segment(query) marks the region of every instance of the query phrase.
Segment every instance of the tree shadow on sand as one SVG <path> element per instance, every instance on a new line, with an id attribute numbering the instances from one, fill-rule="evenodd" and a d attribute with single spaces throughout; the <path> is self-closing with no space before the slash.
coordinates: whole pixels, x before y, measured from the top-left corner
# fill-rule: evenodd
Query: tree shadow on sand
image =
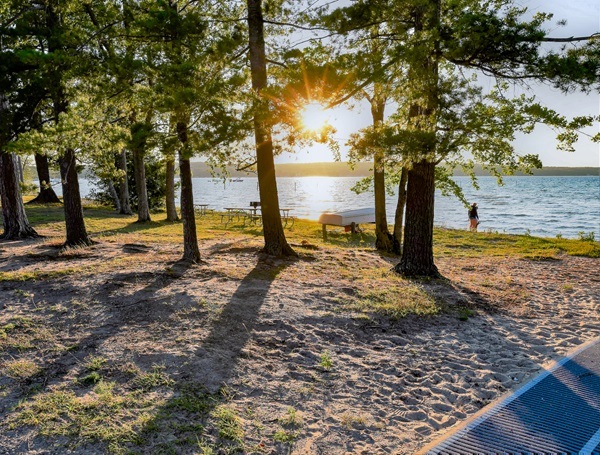
<path id="1" fill-rule="evenodd" d="M 173 396 L 153 412 L 153 418 L 136 433 L 138 448 L 128 444 L 126 448 L 134 453 L 160 452 L 175 453 L 201 449 L 211 453 L 240 453 L 244 450 L 243 433 L 237 415 L 227 404 L 228 384 L 236 375 L 236 370 L 245 349 L 251 340 L 260 315 L 261 309 L 277 276 L 293 262 L 287 261 L 274 265 L 259 261 L 255 266 L 242 280 L 234 293 L 212 324 L 208 335 L 202 340 L 192 356 L 187 357 L 185 363 L 169 368 L 170 376 L 176 380 L 173 386 Z M 164 361 L 164 353 L 153 360 Z M 153 358 L 146 356 L 145 363 L 151 362 Z"/>
<path id="2" fill-rule="evenodd" d="M 100 366 L 93 375 L 85 367 L 86 361 L 99 355 L 99 350 L 110 349 L 111 338 L 119 337 L 124 329 L 129 333 L 145 333 L 144 338 L 153 338 L 157 344 L 167 336 L 174 336 L 169 321 L 179 311 L 193 310 L 192 317 L 209 317 L 207 313 L 198 312 L 198 301 L 183 292 L 160 292 L 189 271 L 191 264 L 179 261 L 168 266 L 165 272 L 125 272 L 112 274 L 109 281 L 95 285 L 95 289 L 83 290 L 74 284 L 57 283 L 67 306 L 87 292 L 91 303 L 96 299 L 105 302 L 102 308 L 86 307 L 78 317 L 77 325 L 92 329 L 82 337 L 62 337 L 63 342 L 76 343 L 57 355 L 47 356 L 41 377 L 33 378 L 22 390 L 29 403 L 44 403 L 57 390 L 73 391 L 78 396 L 96 396 L 103 382 L 116 384 L 125 400 L 133 400 L 127 414 L 143 417 L 144 425 L 137 425 L 108 439 L 102 432 L 110 433 L 107 427 L 124 426 L 133 423 L 131 417 L 123 419 L 117 408 L 105 415 L 106 409 L 83 411 L 74 410 L 63 416 L 59 406 L 58 416 L 73 437 L 66 440 L 55 436 L 36 437 L 27 442 L 29 448 L 68 447 L 74 453 L 105 453 L 106 445 L 127 447 L 135 453 L 152 453 L 174 445 L 172 435 L 176 433 L 179 446 L 197 446 L 204 433 L 201 428 L 222 400 L 220 390 L 233 376 L 242 353 L 249 340 L 272 283 L 290 263 L 270 264 L 259 261 L 251 272 L 246 275 L 210 327 L 208 335 L 198 343 L 195 353 L 182 355 L 163 348 L 157 350 L 146 340 L 146 348 L 123 353 L 123 359 L 105 367 Z M 228 446 L 234 451 L 240 439 L 223 428 L 234 425 L 226 410 L 213 426 L 219 446 Z M 79 412 L 103 415 L 106 422 L 98 423 L 98 430 L 78 427 Z M 74 317 L 70 308 L 68 314 L 49 310 L 45 316 L 48 326 L 60 326 L 63 318 Z M 158 407 L 141 404 L 146 396 L 172 396 Z M 198 280 L 208 280 L 220 275 L 209 270 L 200 268 Z M 145 284 L 133 293 L 126 292 L 131 283 Z M 121 371 L 121 363 L 130 365 L 131 373 Z M 115 412 L 115 421 L 111 422 L 111 412 Z M 121 299 L 125 292 L 128 299 Z"/>
<path id="3" fill-rule="evenodd" d="M 242 351 L 249 341 L 270 288 L 276 278 L 290 263 L 284 263 L 274 266 L 269 266 L 263 263 L 259 262 L 253 270 L 244 278 L 226 306 L 212 326 L 210 333 L 203 341 L 201 346 L 196 352 L 197 362 L 195 379 L 202 383 L 210 390 L 214 391 L 228 380 L 233 375 Z"/>

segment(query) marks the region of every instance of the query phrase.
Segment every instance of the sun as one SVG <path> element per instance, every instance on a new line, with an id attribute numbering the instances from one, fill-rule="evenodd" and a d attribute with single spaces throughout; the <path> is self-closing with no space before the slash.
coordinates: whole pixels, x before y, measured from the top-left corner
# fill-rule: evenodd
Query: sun
<path id="1" fill-rule="evenodd" d="M 301 112 L 301 120 L 303 128 L 311 132 L 317 132 L 321 130 L 329 124 L 329 114 L 324 106 L 317 102 L 312 102 L 306 105 L 305 105 Z"/>

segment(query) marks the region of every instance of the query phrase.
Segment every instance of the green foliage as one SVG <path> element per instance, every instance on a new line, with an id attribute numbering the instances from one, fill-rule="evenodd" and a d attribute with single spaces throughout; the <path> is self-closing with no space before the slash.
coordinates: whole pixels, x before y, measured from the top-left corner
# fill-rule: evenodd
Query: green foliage
<path id="1" fill-rule="evenodd" d="M 134 382 L 137 387 L 145 391 L 147 391 L 162 386 L 167 387 L 172 386 L 174 382 L 165 371 L 165 365 L 153 365 L 149 372 L 141 373 L 136 377 Z"/>
<path id="2" fill-rule="evenodd" d="M 345 47 L 334 52 L 352 57 L 352 67 L 347 67 L 349 83 L 339 98 L 366 97 L 369 101 L 394 100 L 399 107 L 383 122 L 372 125 L 351 136 L 349 142 L 351 159 L 358 160 L 371 157 L 378 151 L 385 155 L 386 166 L 393 175 L 395 169 L 424 159 L 441 164 L 443 168 L 436 169 L 436 184 L 444 194 L 453 194 L 466 203 L 461 190 L 449 177 L 454 169 L 459 168 L 472 177 L 473 184 L 477 186 L 474 167 L 479 164 L 502 182 L 502 176 L 542 168 L 538 155 L 517 153 L 512 142 L 517 133 L 528 133 L 541 123 L 556 130 L 560 149 L 571 152 L 581 129 L 598 121 L 599 116 L 582 116 L 570 120 L 539 103 L 534 96 L 512 95 L 513 79 L 552 80 L 565 89 L 576 86 L 590 90 L 585 84 L 598 85 L 600 64 L 598 53 L 599 39 L 592 40 L 569 51 L 541 53 L 540 44 L 547 34 L 542 27 L 552 16 L 538 12 L 530 21 L 522 19 L 526 9 L 515 8 L 512 1 L 484 2 L 461 0 L 453 2 L 441 2 L 439 19 L 433 2 L 390 2 L 384 5 L 364 3 L 341 7 L 315 21 L 343 35 Z M 477 74 L 495 75 L 499 86 L 484 91 Z M 421 28 L 415 30 L 413 17 L 422 14 Z M 355 192 L 365 191 L 369 183 L 365 180 L 355 187 Z M 343 67 L 344 56 L 338 54 L 337 67 Z M 388 81 L 403 81 L 396 87 Z"/>
<path id="3" fill-rule="evenodd" d="M 149 207 L 153 211 L 159 211 L 165 206 L 166 184 L 166 162 L 164 157 L 154 153 L 147 153 L 144 160 L 146 177 L 146 183 Z M 99 175 L 94 173 L 88 175 L 89 180 L 93 183 L 94 187 L 90 192 L 89 198 L 103 205 L 112 206 L 114 202 L 108 188 L 108 179 L 112 179 L 111 177 L 103 178 Z M 133 210 L 137 210 L 138 198 L 136 191 L 135 179 L 133 169 L 133 162 L 130 154 L 128 154 L 128 162 L 127 166 L 128 172 L 127 178 L 130 195 L 130 203 Z M 112 180 L 115 186 L 118 184 L 118 180 Z"/>
<path id="4" fill-rule="evenodd" d="M 579 232 L 579 239 L 582 241 L 595 242 L 595 235 L 594 231 L 590 231 L 589 233 L 586 233 L 582 231 L 583 232 Z"/>
<path id="5" fill-rule="evenodd" d="M 94 371 L 82 377 L 79 381 L 82 384 L 87 386 L 92 385 L 99 383 L 102 379 L 101 375 L 98 372 Z"/>
<path id="6" fill-rule="evenodd" d="M 224 404 L 217 406 L 211 413 L 211 417 L 215 420 L 215 425 L 218 430 L 219 437 L 226 440 L 242 443 L 244 435 L 243 429 L 241 425 L 241 421 L 234 408 Z"/>
<path id="7" fill-rule="evenodd" d="M 21 193 L 21 194 L 26 195 L 33 195 L 37 194 L 38 190 L 39 190 L 38 185 L 34 183 L 20 182 L 19 182 Z"/>
<path id="8" fill-rule="evenodd" d="M 319 362 L 319 366 L 325 370 L 329 370 L 333 367 L 333 363 L 330 352 L 329 351 L 325 351 L 321 354 Z"/>
<path id="9" fill-rule="evenodd" d="M 462 321 L 467 321 L 468 319 L 476 314 L 474 311 L 468 308 L 462 308 L 458 310 L 458 319 Z"/>
<path id="10" fill-rule="evenodd" d="M 91 356 L 85 359 L 85 368 L 90 371 L 97 371 L 101 369 L 107 363 L 107 359 L 103 357 L 97 356 Z"/>

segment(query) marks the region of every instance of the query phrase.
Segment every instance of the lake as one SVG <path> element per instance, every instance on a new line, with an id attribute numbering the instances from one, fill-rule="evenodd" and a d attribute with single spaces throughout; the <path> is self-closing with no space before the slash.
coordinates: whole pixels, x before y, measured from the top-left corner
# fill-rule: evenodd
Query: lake
<path id="1" fill-rule="evenodd" d="M 528 232 L 532 235 L 550 237 L 560 235 L 570 238 L 577 238 L 582 231 L 586 234 L 593 232 L 596 239 L 600 239 L 600 176 L 516 176 L 504 178 L 505 186 L 498 186 L 494 177 L 479 177 L 480 190 L 474 190 L 468 177 L 455 177 L 455 181 L 460 185 L 468 201 L 479 203 L 480 229 L 506 233 L 523 234 Z M 281 207 L 289 207 L 296 217 L 316 220 L 323 211 L 337 211 L 374 206 L 372 192 L 357 195 L 351 189 L 360 178 L 354 177 L 284 177 L 278 179 L 278 189 Z M 219 179 L 193 178 L 195 203 L 206 203 L 216 210 L 221 210 L 225 207 L 248 207 L 250 201 L 258 200 L 257 177 L 247 177 L 240 179 L 229 179 L 225 182 Z M 462 229 L 467 227 L 467 209 L 454 197 L 444 197 L 437 191 L 435 203 L 435 225 Z M 396 195 L 387 195 L 387 210 L 389 221 L 392 224 L 396 203 Z M 81 179 L 82 197 L 89 191 L 87 182 Z M 57 189 L 60 193 L 60 184 Z"/>

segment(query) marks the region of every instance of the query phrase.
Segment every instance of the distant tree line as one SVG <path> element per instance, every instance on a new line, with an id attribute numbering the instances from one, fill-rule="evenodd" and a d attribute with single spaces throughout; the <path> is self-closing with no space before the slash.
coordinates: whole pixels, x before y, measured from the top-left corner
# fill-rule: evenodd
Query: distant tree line
<path id="1" fill-rule="evenodd" d="M 530 132 L 539 122 L 556 129 L 560 147 L 571 151 L 581 129 L 598 120 L 592 115 L 568 119 L 539 103 L 534 96 L 515 95 L 512 86 L 533 81 L 550 84 L 564 91 L 597 92 L 600 85 L 600 41 L 597 35 L 566 38 L 548 36 L 545 25 L 552 17 L 540 12 L 528 20 L 512 0 L 359 0 L 342 7 L 327 3 L 248 0 L 243 1 L 113 0 L 12 0 L 0 8 L 0 190 L 5 240 L 38 236 L 27 218 L 19 184 L 19 157 L 34 157 L 39 183 L 36 203 L 62 203 L 65 211 L 65 247 L 91 245 L 82 209 L 78 174 L 84 168 L 89 168 L 120 214 L 137 214 L 138 223 L 150 222 L 152 206 L 165 204 L 168 221 L 182 221 L 184 260 L 199 261 L 192 186 L 192 157 L 203 157 L 213 169 L 254 169 L 258 178 L 263 221 L 264 253 L 276 256 L 296 256 L 284 234 L 277 196 L 275 154 L 317 141 L 338 147 L 332 126 L 314 132 L 304 128 L 299 115 L 305 106 L 316 101 L 330 107 L 347 103 L 367 102 L 371 107 L 372 125 L 354 134 L 349 141 L 352 162 L 372 161 L 372 176 L 357 187 L 358 191 L 373 183 L 376 214 L 376 248 L 401 256 L 396 270 L 403 275 L 438 276 L 433 256 L 434 189 L 462 196 L 451 177 L 458 168 L 475 179 L 477 166 L 497 177 L 542 167 L 537 155 L 518 155 L 510 144 L 517 132 Z M 389 232 L 385 207 L 385 191 L 396 187 L 398 196 L 394 230 Z M 52 165 L 59 169 L 63 196 L 60 202 L 49 178 Z M 497 81 L 494 89 L 484 90 L 477 78 L 484 75 Z M 543 48 L 546 42 L 565 43 L 558 51 Z M 177 188 L 180 192 L 179 213 L 174 201 Z"/>
<path id="2" fill-rule="evenodd" d="M 330 177 L 369 177 L 373 172 L 374 162 L 357 162 L 351 167 L 348 162 L 289 163 L 276 164 L 277 177 L 285 177 L 325 176 Z M 541 176 L 600 176 L 600 167 L 554 167 L 550 166 L 531 170 L 531 174 L 518 170 L 513 175 L 520 176 L 528 175 Z M 204 178 L 211 178 L 215 176 L 213 167 L 204 162 L 191 162 L 193 177 Z M 228 166 L 225 175 L 233 177 L 251 177 L 255 175 L 246 171 L 239 171 L 233 166 Z M 484 170 L 481 166 L 477 165 L 472 169 L 475 176 L 493 176 L 492 172 Z M 467 176 L 472 175 L 457 167 L 453 172 L 453 176 Z"/>

